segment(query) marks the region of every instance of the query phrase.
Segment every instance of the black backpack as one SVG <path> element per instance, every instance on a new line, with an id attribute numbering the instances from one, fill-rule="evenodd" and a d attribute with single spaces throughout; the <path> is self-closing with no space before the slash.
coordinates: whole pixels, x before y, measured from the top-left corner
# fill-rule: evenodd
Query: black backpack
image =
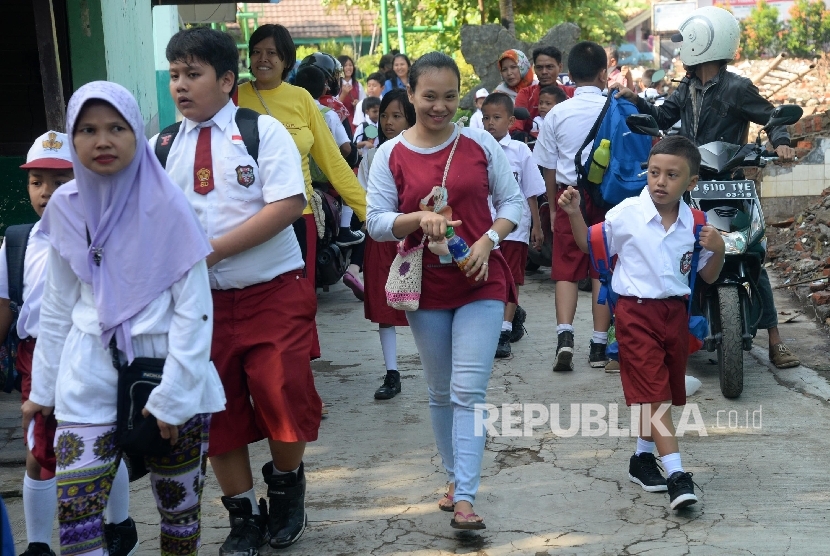
<path id="1" fill-rule="evenodd" d="M 18 345 L 20 341 L 17 331 L 17 321 L 23 302 L 23 289 L 25 254 L 27 249 L 29 236 L 34 224 L 25 224 L 8 227 L 5 234 L 6 258 L 8 273 L 10 308 L 14 316 L 9 332 L 3 343 L 4 354 L 0 361 L 0 387 L 3 391 L 9 393 L 14 389 L 21 390 L 20 377 L 15 365 Z"/>
<path id="2" fill-rule="evenodd" d="M 246 148 L 250 156 L 258 163 L 259 146 L 260 142 L 258 127 L 258 119 L 260 114 L 253 110 L 244 108 L 238 108 L 236 113 L 235 120 Z M 160 132 L 155 145 L 155 153 L 162 166 L 166 168 L 167 161 L 171 147 L 181 127 L 181 121 L 167 127 Z"/>

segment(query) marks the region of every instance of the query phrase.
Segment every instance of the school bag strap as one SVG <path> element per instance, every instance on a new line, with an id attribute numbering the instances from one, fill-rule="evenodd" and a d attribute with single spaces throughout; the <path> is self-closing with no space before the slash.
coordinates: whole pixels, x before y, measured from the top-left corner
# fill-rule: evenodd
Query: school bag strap
<path id="1" fill-rule="evenodd" d="M 698 209 L 691 208 L 693 219 L 693 229 L 695 241 L 694 244 L 690 270 L 690 276 L 689 280 L 690 292 L 688 303 L 688 312 L 691 316 L 692 301 L 697 271 L 698 269 L 699 259 L 702 248 L 700 244 L 700 232 L 707 222 L 706 214 L 702 211 Z"/>
<path id="2" fill-rule="evenodd" d="M 253 110 L 245 108 L 238 108 L 236 113 L 235 120 L 244 144 L 248 153 L 258 165 L 258 158 L 260 142 L 258 127 L 258 119 L 260 114 Z M 166 127 L 160 132 L 155 145 L 155 153 L 162 167 L 166 168 L 167 161 L 171 147 L 175 139 L 181 128 L 182 123 L 178 122 Z"/>
<path id="3" fill-rule="evenodd" d="M 613 95 L 613 91 L 609 91 L 602 109 L 598 117 L 575 156 L 575 165 L 577 172 L 577 186 L 582 188 L 586 187 L 589 183 L 587 179 L 588 172 L 586 167 L 582 163 L 582 154 L 585 148 L 595 140 L 599 129 L 609 109 Z"/>
<path id="4" fill-rule="evenodd" d="M 5 234 L 6 256 L 6 260 L 8 272 L 9 296 L 12 311 L 17 314 L 23 303 L 23 291 L 24 269 L 25 258 L 29 236 L 35 223 L 30 224 L 17 225 L 8 227 Z"/>
<path id="5" fill-rule="evenodd" d="M 616 257 L 609 257 L 607 237 L 605 230 L 604 223 L 600 223 L 588 227 L 588 245 L 590 262 L 595 271 L 599 274 L 600 286 L 597 303 L 600 304 L 607 304 L 612 314 L 614 313 L 616 303 L 618 297 L 611 287 L 613 268 L 616 262 Z"/>

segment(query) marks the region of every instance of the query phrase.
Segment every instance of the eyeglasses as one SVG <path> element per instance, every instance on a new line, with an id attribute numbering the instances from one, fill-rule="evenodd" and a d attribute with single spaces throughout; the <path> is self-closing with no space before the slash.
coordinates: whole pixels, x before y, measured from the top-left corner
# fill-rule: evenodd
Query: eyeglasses
<path id="1" fill-rule="evenodd" d="M 556 71 L 557 67 L 558 66 L 552 65 L 535 65 L 534 67 L 536 71 L 543 71 L 552 72 Z"/>

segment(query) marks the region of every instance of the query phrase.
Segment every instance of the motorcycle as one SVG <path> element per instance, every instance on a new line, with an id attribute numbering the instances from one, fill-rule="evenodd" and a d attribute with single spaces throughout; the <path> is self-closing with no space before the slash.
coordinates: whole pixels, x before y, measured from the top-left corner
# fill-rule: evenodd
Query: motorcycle
<path id="1" fill-rule="evenodd" d="M 687 198 L 689 205 L 706 213 L 708 223 L 721 232 L 726 248 L 725 264 L 717 280 L 711 285 L 698 279 L 694 293 L 695 309 L 708 319 L 710 329 L 702 347 L 710 352 L 717 352 L 720 388 L 726 398 L 736 398 L 742 393 L 744 380 L 743 365 L 743 351 L 750 351 L 763 307 L 757 284 L 766 253 L 766 242 L 764 218 L 755 182 L 744 177 L 742 168 L 761 167 L 778 157 L 765 155 L 760 132 L 755 142 L 740 146 L 717 140 L 698 147 L 701 155 L 700 179 Z M 802 117 L 803 109 L 795 104 L 776 107 L 761 132 L 766 132 L 772 127 L 795 124 Z M 632 132 L 662 138 L 664 135 L 651 115 L 631 115 L 625 120 Z"/>

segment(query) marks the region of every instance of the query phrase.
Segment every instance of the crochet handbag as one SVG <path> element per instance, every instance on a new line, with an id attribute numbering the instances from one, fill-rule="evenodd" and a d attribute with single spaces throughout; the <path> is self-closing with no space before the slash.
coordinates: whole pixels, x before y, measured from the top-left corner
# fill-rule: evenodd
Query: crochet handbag
<path id="1" fill-rule="evenodd" d="M 423 248 L 427 238 L 425 234 L 420 244 L 410 249 L 405 250 L 405 239 L 400 242 L 397 247 L 397 253 L 391 265 L 389 275 L 385 287 L 387 303 L 391 308 L 407 311 L 414 311 L 418 309 L 421 295 L 423 264 Z M 451 162 L 461 134 L 459 129 L 445 167 L 442 183 L 442 188 L 446 188 L 446 181 Z"/>

